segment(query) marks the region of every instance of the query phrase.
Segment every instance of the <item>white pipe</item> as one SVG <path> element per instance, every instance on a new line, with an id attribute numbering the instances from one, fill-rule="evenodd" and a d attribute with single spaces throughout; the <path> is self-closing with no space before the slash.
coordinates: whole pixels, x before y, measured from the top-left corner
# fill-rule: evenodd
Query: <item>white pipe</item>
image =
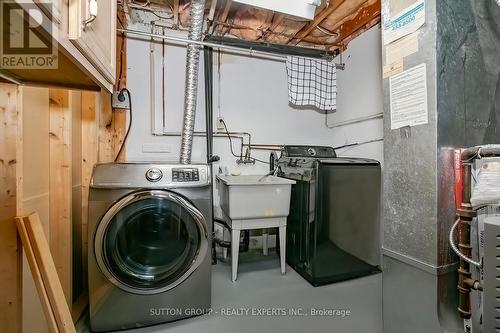
<path id="1" fill-rule="evenodd" d="M 121 29 L 117 28 L 116 31 L 128 34 L 132 34 L 140 36 L 153 37 L 155 38 L 167 40 L 184 44 L 193 44 L 201 46 L 206 46 L 211 47 L 215 49 L 228 50 L 241 54 L 252 56 L 256 56 L 273 60 L 285 61 L 287 56 L 278 55 L 271 52 L 259 51 L 251 49 L 247 50 L 237 47 L 215 43 L 203 41 L 192 41 L 188 39 L 180 37 L 174 36 L 170 36 L 145 32 L 137 30 L 125 29 Z M 346 65 L 342 63 L 338 63 L 335 67 L 339 70 L 344 70 Z M 318 58 L 306 57 L 302 58 L 318 60 Z"/>
<path id="2" fill-rule="evenodd" d="M 156 99 L 155 92 L 156 88 L 155 79 L 155 53 L 153 41 L 151 41 L 150 44 L 150 74 L 149 72 L 150 78 L 150 85 L 149 90 L 150 100 L 151 120 L 151 124 L 153 131 L 156 131 Z"/>
<path id="3" fill-rule="evenodd" d="M 355 118 L 348 120 L 339 122 L 332 124 L 328 124 L 328 113 L 326 113 L 325 122 L 326 127 L 331 129 L 332 128 L 340 127 L 343 126 L 351 124 L 358 123 L 370 120 L 379 118 L 383 118 L 383 113 L 379 113 L 372 115 Z"/>

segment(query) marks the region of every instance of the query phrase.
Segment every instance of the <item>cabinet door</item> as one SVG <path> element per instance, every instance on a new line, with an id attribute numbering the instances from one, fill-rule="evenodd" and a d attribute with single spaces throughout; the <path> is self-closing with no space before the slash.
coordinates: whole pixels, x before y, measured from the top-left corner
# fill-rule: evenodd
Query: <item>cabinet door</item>
<path id="1" fill-rule="evenodd" d="M 33 0 L 47 16 L 51 18 L 51 20 L 57 23 L 58 24 L 60 24 L 62 20 L 62 15 L 63 5 L 62 0 L 50 0 L 52 1 L 44 0 Z"/>
<path id="2" fill-rule="evenodd" d="M 69 38 L 75 45 L 99 71 L 109 82 L 114 84 L 116 75 L 116 10 L 117 2 L 110 0 L 97 0 L 98 6 L 97 15 L 94 21 L 85 26 L 83 22 L 90 16 L 89 12 L 90 0 L 69 0 L 69 27 L 68 32 Z"/>

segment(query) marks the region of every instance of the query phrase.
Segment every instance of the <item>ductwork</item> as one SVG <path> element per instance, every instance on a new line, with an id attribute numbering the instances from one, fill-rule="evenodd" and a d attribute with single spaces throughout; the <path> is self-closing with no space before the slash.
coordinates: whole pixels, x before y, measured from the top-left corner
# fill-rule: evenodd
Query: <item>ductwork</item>
<path id="1" fill-rule="evenodd" d="M 188 44 L 187 49 L 186 67 L 185 90 L 183 124 L 181 140 L 180 164 L 189 164 L 191 160 L 196 111 L 197 97 L 198 77 L 200 50 L 199 46 L 195 44 Z M 200 41 L 202 37 L 203 20 L 205 4 L 205 0 L 193 0 L 190 5 L 191 27 L 188 36 L 189 40 Z"/>

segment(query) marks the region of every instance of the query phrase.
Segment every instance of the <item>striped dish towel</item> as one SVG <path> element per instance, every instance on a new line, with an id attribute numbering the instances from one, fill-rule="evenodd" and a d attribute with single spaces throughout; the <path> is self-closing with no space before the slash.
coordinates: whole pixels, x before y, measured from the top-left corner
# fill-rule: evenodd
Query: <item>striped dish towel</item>
<path id="1" fill-rule="evenodd" d="M 288 82 L 288 99 L 290 103 L 300 106 L 313 106 L 321 110 L 328 111 L 336 110 L 336 99 L 337 95 L 336 76 L 336 65 L 334 61 L 317 60 L 313 59 L 293 56 L 288 56 L 286 63 Z"/>

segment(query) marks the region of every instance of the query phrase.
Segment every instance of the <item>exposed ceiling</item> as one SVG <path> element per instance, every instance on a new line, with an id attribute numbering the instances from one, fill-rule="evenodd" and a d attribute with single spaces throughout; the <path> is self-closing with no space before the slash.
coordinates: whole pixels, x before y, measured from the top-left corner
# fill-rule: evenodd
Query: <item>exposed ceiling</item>
<path id="1" fill-rule="evenodd" d="M 338 49 L 344 49 L 351 40 L 363 32 L 380 22 L 381 7 L 380 0 L 324 0 L 321 5 L 316 11 L 315 18 L 310 21 L 267 10 L 249 6 L 228 0 L 206 0 L 207 36 L 232 37 L 249 41 L 255 41 L 295 46 L 311 47 L 331 51 Z M 160 20 L 169 21 L 173 29 L 186 29 L 189 25 L 189 16 L 190 0 L 126 0 L 130 9 L 148 11 Z"/>

